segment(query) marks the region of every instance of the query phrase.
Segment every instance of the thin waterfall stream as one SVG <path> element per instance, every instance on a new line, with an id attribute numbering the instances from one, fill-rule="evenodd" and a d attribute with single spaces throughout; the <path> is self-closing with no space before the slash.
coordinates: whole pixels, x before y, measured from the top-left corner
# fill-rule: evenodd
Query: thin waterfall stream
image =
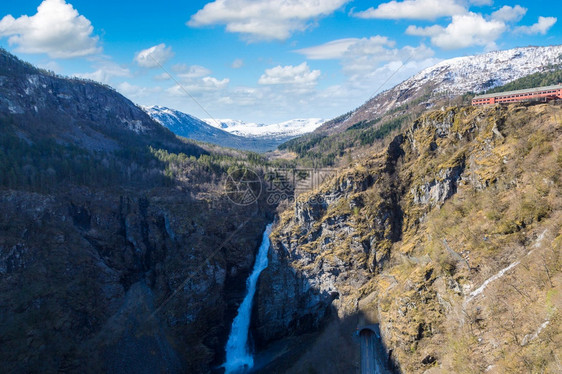
<path id="1" fill-rule="evenodd" d="M 226 346 L 226 361 L 223 365 L 227 374 L 244 373 L 251 369 L 254 363 L 252 354 L 248 345 L 249 330 L 252 306 L 258 279 L 260 274 L 268 265 L 268 250 L 270 245 L 269 236 L 271 231 L 272 224 L 268 224 L 264 232 L 262 240 L 255 262 L 252 272 L 246 281 L 247 293 L 243 301 L 240 305 L 236 316 L 232 324 L 231 331 Z"/>

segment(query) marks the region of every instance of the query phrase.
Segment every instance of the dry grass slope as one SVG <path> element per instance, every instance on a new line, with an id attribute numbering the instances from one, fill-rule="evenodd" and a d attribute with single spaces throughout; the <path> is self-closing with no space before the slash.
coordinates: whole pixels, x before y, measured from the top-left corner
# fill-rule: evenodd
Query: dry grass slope
<path id="1" fill-rule="evenodd" d="M 404 373 L 521 373 L 556 373 L 562 371 L 562 172 L 562 109 L 556 103 L 532 106 L 513 105 L 481 108 L 455 107 L 422 114 L 396 142 L 400 147 L 373 156 L 347 169 L 317 191 L 301 196 L 293 212 L 284 213 L 273 237 L 273 243 L 289 240 L 293 267 L 298 273 L 314 278 L 319 287 L 336 288 L 339 297 L 332 302 L 341 318 L 360 312 L 378 316 L 386 341 Z M 322 196 L 327 203 L 319 209 L 313 202 Z M 313 213 L 306 219 L 307 209 Z"/>

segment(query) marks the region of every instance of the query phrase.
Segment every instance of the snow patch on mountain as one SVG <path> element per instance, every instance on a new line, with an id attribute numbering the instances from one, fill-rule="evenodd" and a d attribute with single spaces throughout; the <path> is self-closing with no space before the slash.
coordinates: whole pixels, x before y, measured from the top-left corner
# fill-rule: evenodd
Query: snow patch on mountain
<path id="1" fill-rule="evenodd" d="M 183 127 L 203 125 L 203 127 L 207 127 L 205 123 L 199 119 L 188 114 L 172 109 L 165 107 L 155 105 L 153 106 L 142 106 L 141 108 L 151 117 L 158 122 L 164 126 L 172 130 L 172 128 L 180 126 L 183 124 Z"/>
<path id="2" fill-rule="evenodd" d="M 296 137 L 313 131 L 326 121 L 320 118 L 310 118 L 308 119 L 296 119 L 274 124 L 263 124 L 230 119 L 204 119 L 204 121 L 210 125 L 233 134 L 245 137 L 254 137 L 252 138 L 264 137 L 287 138 Z"/>
<path id="3" fill-rule="evenodd" d="M 370 121 L 380 117 L 392 110 L 417 99 L 421 99 L 429 95 L 424 104 L 428 107 L 438 100 L 471 92 L 478 93 L 503 85 L 530 74 L 542 71 L 553 65 L 562 64 L 562 45 L 542 47 L 526 47 L 507 50 L 490 52 L 480 55 L 461 57 L 445 60 L 424 70 L 394 87 L 377 95 L 355 110 L 348 114 L 334 119 L 321 126 L 317 131 L 328 133 L 335 133 L 343 131 L 353 125 L 363 121 Z"/>
<path id="4" fill-rule="evenodd" d="M 233 120 L 223 120 L 219 121 L 211 120 L 204 121 L 188 114 L 169 108 L 156 105 L 154 106 L 143 106 L 142 109 L 153 119 L 177 135 L 195 140 L 238 149 L 262 152 L 273 150 L 281 143 L 305 133 L 312 131 L 322 123 L 322 119 L 294 120 L 272 125 L 265 125 Z"/>
<path id="5" fill-rule="evenodd" d="M 435 82 L 439 83 L 435 90 L 437 92 L 445 92 L 455 95 L 470 92 L 481 92 L 505 84 L 522 77 L 539 71 L 549 65 L 561 63 L 562 45 L 557 46 L 516 48 L 508 50 L 491 52 L 480 55 L 455 58 L 443 61 L 431 67 L 426 69 L 395 87 L 394 89 L 413 89 L 424 86 L 426 83 Z"/>

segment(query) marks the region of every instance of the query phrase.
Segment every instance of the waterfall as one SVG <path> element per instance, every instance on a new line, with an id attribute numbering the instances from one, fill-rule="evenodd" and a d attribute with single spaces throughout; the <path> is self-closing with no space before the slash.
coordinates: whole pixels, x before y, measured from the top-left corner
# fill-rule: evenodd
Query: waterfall
<path id="1" fill-rule="evenodd" d="M 226 361 L 223 366 L 227 374 L 244 373 L 253 367 L 253 358 L 248 346 L 248 340 L 251 312 L 253 300 L 259 275 L 268 266 L 268 260 L 267 256 L 270 243 L 269 238 L 272 224 L 268 224 L 264 232 L 261 245 L 258 251 L 253 270 L 246 282 L 247 293 L 243 301 L 239 307 L 237 314 L 232 324 L 231 330 L 226 347 Z"/>

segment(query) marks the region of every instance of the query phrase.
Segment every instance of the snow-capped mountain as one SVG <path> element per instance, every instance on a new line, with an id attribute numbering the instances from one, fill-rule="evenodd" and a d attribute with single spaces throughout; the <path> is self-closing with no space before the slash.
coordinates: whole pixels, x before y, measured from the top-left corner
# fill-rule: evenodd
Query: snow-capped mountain
<path id="1" fill-rule="evenodd" d="M 424 70 L 393 88 L 379 94 L 351 113 L 328 122 L 317 130 L 329 133 L 340 132 L 358 122 L 372 120 L 395 108 L 419 98 L 430 95 L 426 101 L 429 105 L 433 102 L 444 97 L 450 97 L 470 92 L 478 93 L 510 82 L 527 75 L 544 70 L 550 65 L 562 63 L 562 44 L 557 46 L 516 48 L 502 51 L 496 51 L 474 56 L 460 57 L 446 60 Z"/>
<path id="2" fill-rule="evenodd" d="M 247 137 L 260 138 L 282 138 L 285 140 L 305 134 L 313 131 L 326 121 L 320 118 L 310 118 L 308 119 L 296 119 L 274 124 L 266 124 L 246 122 L 238 120 L 228 119 L 204 119 L 205 122 L 212 126 L 236 135 Z"/>
<path id="3" fill-rule="evenodd" d="M 173 132 L 178 135 L 197 140 L 208 141 L 195 138 L 219 138 L 222 136 L 226 136 L 225 132 L 221 130 L 217 131 L 217 129 L 209 125 L 197 118 L 185 113 L 165 107 L 156 105 L 152 106 L 144 106 L 141 108 L 155 120 Z"/>
<path id="4" fill-rule="evenodd" d="M 455 58 L 443 61 L 434 66 L 424 70 L 396 87 L 400 90 L 421 87 L 426 83 L 438 81 L 440 85 L 436 88 L 437 92 L 448 92 L 454 95 L 469 92 L 479 92 L 505 84 L 514 80 L 541 70 L 546 66 L 562 62 L 562 46 L 517 48 L 509 50 L 489 52 L 481 55 Z"/>
<path id="5" fill-rule="evenodd" d="M 320 119 L 306 120 L 295 120 L 273 125 L 264 125 L 232 120 L 223 120 L 219 121 L 209 120 L 205 121 L 177 110 L 155 105 L 142 107 L 145 112 L 156 121 L 177 135 L 195 140 L 238 149 L 262 152 L 275 149 L 280 144 L 299 135 L 312 131 L 322 123 Z"/>
<path id="6" fill-rule="evenodd" d="M 277 142 L 267 141 L 260 141 L 253 139 L 241 137 L 216 128 L 193 116 L 173 109 L 155 105 L 156 106 L 145 106 L 141 108 L 153 119 L 177 135 L 195 140 L 238 149 L 261 152 L 277 148 Z"/>

